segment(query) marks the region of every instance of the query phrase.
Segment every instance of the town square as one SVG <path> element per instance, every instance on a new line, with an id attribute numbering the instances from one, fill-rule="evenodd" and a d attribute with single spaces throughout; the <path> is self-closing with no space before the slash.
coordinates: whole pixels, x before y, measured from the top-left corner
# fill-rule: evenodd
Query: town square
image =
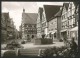
<path id="1" fill-rule="evenodd" d="M 67 57 L 74 58 L 78 57 L 78 29 L 79 11 L 79 6 L 78 2 L 11 2 L 6 1 L 5 3 L 3 0 L 2 4 L 1 19 L 1 57 L 4 58 L 14 57 L 19 58 L 26 57 L 24 58 L 29 57 L 59 57 L 63 58 Z"/>

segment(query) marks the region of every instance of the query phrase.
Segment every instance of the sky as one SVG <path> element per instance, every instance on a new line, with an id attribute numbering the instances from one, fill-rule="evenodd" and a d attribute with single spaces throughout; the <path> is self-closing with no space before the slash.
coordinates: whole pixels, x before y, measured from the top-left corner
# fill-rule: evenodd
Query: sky
<path id="1" fill-rule="evenodd" d="M 17 30 L 19 30 L 19 26 L 21 25 L 22 16 L 23 8 L 24 8 L 26 13 L 38 13 L 38 9 L 39 7 L 43 7 L 43 5 L 63 5 L 63 2 L 14 2 L 10 1 L 12 2 L 2 2 L 1 7 L 2 5 L 2 12 L 9 12 L 10 19 L 11 18 L 13 18 L 14 24 L 15 25 Z"/>

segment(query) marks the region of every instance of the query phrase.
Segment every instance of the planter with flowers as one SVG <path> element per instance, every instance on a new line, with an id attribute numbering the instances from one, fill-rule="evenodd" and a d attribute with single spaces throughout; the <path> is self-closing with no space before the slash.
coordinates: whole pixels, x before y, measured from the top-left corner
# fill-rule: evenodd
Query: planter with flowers
<path id="1" fill-rule="evenodd" d="M 63 46 L 61 47 L 56 47 L 45 49 L 43 55 L 41 56 L 48 57 L 60 57 L 64 58 L 68 57 L 72 58 L 76 57 L 77 53 L 76 55 L 77 51 L 74 55 L 73 52 L 71 55 L 70 53 L 71 49 L 69 47 Z"/>

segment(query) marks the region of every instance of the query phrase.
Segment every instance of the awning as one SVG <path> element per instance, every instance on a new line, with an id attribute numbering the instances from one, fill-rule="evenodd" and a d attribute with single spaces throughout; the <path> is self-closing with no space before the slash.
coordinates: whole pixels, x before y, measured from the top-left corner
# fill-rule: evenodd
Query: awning
<path id="1" fill-rule="evenodd" d="M 73 28 L 69 31 L 78 31 L 78 26 Z"/>
<path id="2" fill-rule="evenodd" d="M 66 29 L 62 30 L 59 32 L 63 32 L 68 30 Z"/>

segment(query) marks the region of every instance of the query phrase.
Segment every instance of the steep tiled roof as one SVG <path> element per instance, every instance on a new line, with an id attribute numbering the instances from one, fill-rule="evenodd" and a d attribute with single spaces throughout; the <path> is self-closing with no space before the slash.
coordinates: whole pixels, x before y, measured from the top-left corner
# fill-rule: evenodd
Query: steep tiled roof
<path id="1" fill-rule="evenodd" d="M 62 10 L 60 10 L 55 14 L 55 18 L 57 16 L 61 16 L 62 12 Z"/>
<path id="2" fill-rule="evenodd" d="M 49 18 L 54 17 L 55 14 L 59 11 L 61 6 L 55 5 L 44 5 L 44 8 L 46 16 L 47 21 L 48 23 L 51 19 Z"/>
<path id="3" fill-rule="evenodd" d="M 79 3 L 79 1 L 75 1 L 73 2 L 76 7 Z"/>
<path id="4" fill-rule="evenodd" d="M 64 5 L 67 11 L 68 9 L 69 3 L 63 3 L 63 7 Z"/>
<path id="5" fill-rule="evenodd" d="M 23 13 L 22 16 L 22 23 L 31 24 L 36 24 L 37 22 L 36 23 L 37 19 L 37 13 Z"/>
<path id="6" fill-rule="evenodd" d="M 55 17 L 51 17 L 51 20 L 57 17 L 60 17 L 62 13 L 62 9 L 58 11 L 54 16 Z"/>

